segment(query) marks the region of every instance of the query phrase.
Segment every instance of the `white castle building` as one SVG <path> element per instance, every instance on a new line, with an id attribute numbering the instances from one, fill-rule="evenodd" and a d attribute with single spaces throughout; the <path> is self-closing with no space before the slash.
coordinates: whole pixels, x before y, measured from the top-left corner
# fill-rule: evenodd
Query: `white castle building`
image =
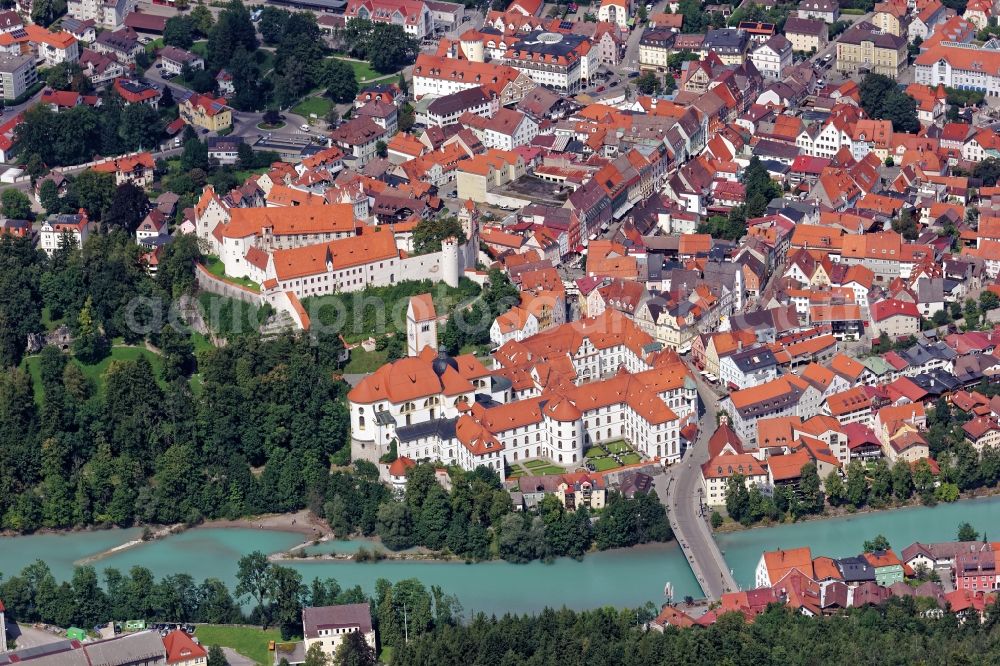
<path id="1" fill-rule="evenodd" d="M 687 368 L 675 353 L 661 350 L 661 346 L 617 311 L 609 310 L 600 316 L 559 326 L 522 341 L 511 341 L 495 352 L 492 371 L 470 354 L 454 358 L 426 347 L 418 355 L 387 364 L 360 382 L 348 395 L 354 444 L 362 448 L 374 447 L 379 456 L 387 452 L 395 440 L 398 456 L 457 465 L 469 470 L 483 464 L 504 474 L 505 464 L 539 458 L 569 467 L 583 464 L 585 450 L 596 443 L 624 439 L 645 459 L 667 464 L 678 461 L 683 452 L 680 430 L 697 419 L 698 396 Z"/>
<path id="2" fill-rule="evenodd" d="M 307 297 L 392 285 L 400 281 L 430 279 L 456 288 L 464 271 L 475 266 L 478 249 L 479 230 L 474 208 L 464 207 L 458 212 L 467 238 L 463 244 L 454 238 L 445 239 L 439 252 L 411 256 L 406 252 L 410 234 L 394 234 L 392 230 L 356 218 L 356 206 L 349 203 L 314 204 L 286 207 L 231 208 L 207 186 L 194 210 L 195 233 L 222 262 L 226 276 L 251 280 L 261 285 L 261 300 L 280 310 L 288 311 L 300 325 L 308 325 L 300 301 Z"/>

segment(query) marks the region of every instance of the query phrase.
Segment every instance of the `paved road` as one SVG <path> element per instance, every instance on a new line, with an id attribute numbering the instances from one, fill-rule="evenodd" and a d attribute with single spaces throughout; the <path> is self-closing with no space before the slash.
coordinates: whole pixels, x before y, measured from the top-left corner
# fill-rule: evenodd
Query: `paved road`
<path id="1" fill-rule="evenodd" d="M 739 589 L 713 537 L 706 517 L 701 515 L 700 467 L 708 458 L 708 441 L 715 429 L 715 420 L 718 409 L 718 399 L 711 389 L 693 370 L 704 411 L 701 418 L 698 440 L 686 452 L 681 462 L 669 468 L 666 473 L 655 478 L 654 483 L 657 493 L 666 507 L 674 534 L 682 548 L 705 596 L 710 600 L 718 600 L 723 593 Z"/>

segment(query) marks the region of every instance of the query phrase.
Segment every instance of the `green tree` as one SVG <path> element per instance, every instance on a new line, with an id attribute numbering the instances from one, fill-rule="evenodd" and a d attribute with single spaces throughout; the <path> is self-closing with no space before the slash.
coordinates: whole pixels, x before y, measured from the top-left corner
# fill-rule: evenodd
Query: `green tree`
<path id="1" fill-rule="evenodd" d="M 465 242 L 466 238 L 461 224 L 455 216 L 442 216 L 419 221 L 413 232 L 413 242 L 414 254 L 426 254 L 440 251 L 442 241 L 448 237 L 456 238 L 460 244 Z"/>
<path id="2" fill-rule="evenodd" d="M 717 511 L 713 511 L 711 515 L 711 524 L 713 529 L 717 529 L 721 527 L 724 521 L 722 515 Z"/>
<path id="3" fill-rule="evenodd" d="M 184 142 L 181 158 L 181 168 L 186 171 L 197 169 L 207 170 L 209 167 L 209 162 L 207 145 L 196 138 L 190 138 Z"/>
<path id="4" fill-rule="evenodd" d="M 219 645 L 214 644 L 209 647 L 207 659 L 207 666 L 228 666 L 228 662 L 222 649 Z"/>
<path id="5" fill-rule="evenodd" d="M 450 502 L 447 494 L 439 484 L 435 483 L 431 488 L 420 509 L 415 526 L 416 537 L 422 545 L 436 550 L 443 547 L 451 517 Z"/>
<path id="6" fill-rule="evenodd" d="M 965 330 L 974 330 L 979 327 L 980 319 L 980 313 L 977 302 L 971 298 L 966 298 L 962 312 L 965 323 Z"/>
<path id="7" fill-rule="evenodd" d="M 955 483 L 942 482 L 934 491 L 934 498 L 939 501 L 951 503 L 957 501 L 960 495 L 959 487 Z"/>
<path id="8" fill-rule="evenodd" d="M 891 474 L 892 478 L 892 486 L 893 494 L 898 501 L 906 501 L 912 496 L 914 484 L 912 473 L 909 463 L 905 461 L 901 460 L 893 465 Z"/>
<path id="9" fill-rule="evenodd" d="M 45 82 L 47 86 L 55 90 L 73 90 L 77 92 L 84 93 L 89 92 L 93 88 L 81 84 L 83 80 L 90 81 L 83 75 L 81 66 L 77 63 L 63 62 L 49 69 L 45 76 Z"/>
<path id="10" fill-rule="evenodd" d="M 240 558 L 237 568 L 235 594 L 239 597 L 249 596 L 256 600 L 257 604 L 258 615 L 264 619 L 264 625 L 266 629 L 267 622 L 264 612 L 264 600 L 272 597 L 275 592 L 275 580 L 273 568 L 265 554 L 259 551 L 255 551 Z"/>
<path id="11" fill-rule="evenodd" d="M 329 662 L 325 652 L 323 650 L 321 643 L 317 642 L 312 644 L 306 653 L 303 666 L 328 666 Z"/>
<path id="12" fill-rule="evenodd" d="M 920 231 L 920 227 L 913 215 L 912 209 L 903 207 L 900 211 L 899 214 L 892 222 L 892 226 L 893 230 L 902 235 L 906 240 L 913 241 L 919 236 Z"/>
<path id="13" fill-rule="evenodd" d="M 368 54 L 368 59 L 375 70 L 383 74 L 395 72 L 414 62 L 419 51 L 419 45 L 416 39 L 406 33 L 402 25 L 391 23 L 376 23 L 373 27 L 373 43 Z"/>
<path id="14" fill-rule="evenodd" d="M 919 130 L 920 126 L 916 111 L 916 101 L 900 89 L 894 79 L 880 74 L 871 74 L 865 76 L 860 85 L 861 107 L 870 118 L 891 120 L 895 132 L 915 132 Z"/>
<path id="15" fill-rule="evenodd" d="M 386 158 L 388 149 L 387 145 L 385 141 L 379 140 L 376 144 L 376 155 L 381 158 Z"/>
<path id="16" fill-rule="evenodd" d="M 747 218 L 756 218 L 763 214 L 771 200 L 781 196 L 781 187 L 772 180 L 768 172 L 759 159 L 753 156 L 743 174 L 743 181 L 747 194 L 747 200 L 745 214 Z"/>
<path id="17" fill-rule="evenodd" d="M 1000 306 L 1000 297 L 994 291 L 985 290 L 980 293 L 979 300 L 979 310 L 983 313 L 996 309 Z"/>
<path id="18" fill-rule="evenodd" d="M 661 89 L 661 82 L 658 76 L 653 72 L 647 71 L 636 79 L 636 85 L 639 91 L 640 92 L 645 95 L 656 95 Z"/>
<path id="19" fill-rule="evenodd" d="M 354 70 L 347 62 L 334 58 L 327 61 L 324 66 L 322 76 L 322 83 L 326 88 L 326 95 L 338 103 L 347 103 L 353 101 L 358 92 L 359 87 Z"/>
<path id="20" fill-rule="evenodd" d="M 258 28 L 265 44 L 272 45 L 277 45 L 280 41 L 284 33 L 286 25 L 290 12 L 273 6 L 266 6 L 262 8 L 258 23 Z"/>
<path id="21" fill-rule="evenodd" d="M 163 34 L 163 40 L 164 44 L 173 46 L 184 49 L 188 49 L 193 43 L 193 22 L 190 18 L 181 16 L 175 16 L 167 19 Z"/>
<path id="22" fill-rule="evenodd" d="M 274 619 L 280 628 L 283 640 L 287 640 L 301 629 L 303 599 L 306 593 L 306 589 L 302 582 L 301 574 L 293 569 L 275 565 L 272 569 L 272 575 L 274 582 Z"/>
<path id="23" fill-rule="evenodd" d="M 384 545 L 391 550 L 403 550 L 414 545 L 413 536 L 413 522 L 410 508 L 405 504 L 394 502 L 389 502 L 380 506 L 377 513 L 377 531 Z"/>
<path id="24" fill-rule="evenodd" d="M 235 94 L 230 101 L 233 106 L 239 110 L 246 111 L 257 111 L 263 108 L 267 102 L 268 86 L 262 78 L 259 66 L 252 54 L 242 46 L 238 46 L 230 59 L 226 70 L 232 75 Z M 265 115 L 265 122 L 269 122 L 267 117 Z"/>
<path id="25" fill-rule="evenodd" d="M 378 663 L 374 649 L 365 640 L 361 632 L 351 632 L 346 635 L 334 654 L 333 661 L 334 666 L 374 666 Z"/>
<path id="26" fill-rule="evenodd" d="M 86 301 L 78 316 L 76 330 L 73 342 L 73 353 L 82 362 L 88 364 L 96 363 L 105 357 L 109 351 L 109 347 L 102 331 L 100 323 L 95 320 L 93 302 L 92 298 L 88 296 Z"/>
<path id="27" fill-rule="evenodd" d="M 31 5 L 30 17 L 32 22 L 46 27 L 53 23 L 57 18 L 66 12 L 67 6 L 65 0 L 35 0 Z"/>
<path id="28" fill-rule="evenodd" d="M 31 201 L 24 193 L 19 190 L 11 188 L 4 191 L 0 197 L 0 207 L 4 216 L 9 219 L 14 219 L 25 220 L 31 218 Z"/>
<path id="29" fill-rule="evenodd" d="M 958 525 L 957 540 L 963 542 L 979 541 L 979 534 L 972 525 L 967 522 L 963 522 Z"/>
<path id="30" fill-rule="evenodd" d="M 832 470 L 825 480 L 824 485 L 826 496 L 832 506 L 838 506 L 842 504 L 846 501 L 846 489 L 838 470 Z"/>
<path id="31" fill-rule="evenodd" d="M 989 157 L 976 164 L 971 174 L 982 181 L 984 187 L 994 187 L 1000 178 L 1000 160 L 993 157 Z"/>
<path id="32" fill-rule="evenodd" d="M 216 70 L 227 66 L 233 54 L 241 47 L 248 52 L 254 52 L 257 47 L 256 31 L 250 18 L 249 12 L 240 0 L 231 0 L 220 13 L 208 39 L 207 50 L 207 66 Z"/>
<path id="33" fill-rule="evenodd" d="M 889 550 L 891 546 L 888 540 L 883 535 L 879 534 L 874 539 L 865 541 L 863 545 L 863 550 L 865 553 L 869 553 Z"/>
<path id="34" fill-rule="evenodd" d="M 684 62 L 689 61 L 696 61 L 700 59 L 699 55 L 689 50 L 686 49 L 672 52 L 668 57 L 667 65 L 669 69 L 676 71 L 680 70 Z"/>
<path id="35" fill-rule="evenodd" d="M 60 199 L 58 187 L 53 180 L 49 179 L 42 182 L 39 188 L 39 202 L 48 214 L 53 214 L 58 213 L 62 205 Z"/>
<path id="36" fill-rule="evenodd" d="M 847 480 L 846 489 L 848 502 L 853 506 L 857 508 L 862 506 L 866 503 L 868 494 L 868 486 L 865 474 L 865 467 L 860 461 L 856 460 L 849 463 L 847 469 Z"/>
<path id="37" fill-rule="evenodd" d="M 134 234 L 139 225 L 145 217 L 150 207 L 149 200 L 142 188 L 128 182 L 117 187 L 110 206 L 104 215 L 102 221 L 108 229 L 120 228 L 130 235 Z"/>
<path id="38" fill-rule="evenodd" d="M 749 513 L 750 495 L 746 486 L 745 477 L 741 474 L 734 474 L 729 479 L 727 483 L 726 498 L 726 509 L 728 514 L 733 520 L 740 521 Z"/>
<path id="39" fill-rule="evenodd" d="M 72 182 L 70 186 L 70 194 L 67 198 L 76 201 L 77 205 L 85 210 L 91 220 L 101 220 L 104 213 L 110 206 L 113 200 L 116 189 L 113 174 L 96 172 L 88 168 L 78 175 Z"/>
<path id="40" fill-rule="evenodd" d="M 163 354 L 163 372 L 164 378 L 168 383 L 179 378 L 188 376 L 195 370 L 195 363 L 193 345 L 188 332 L 179 330 L 173 325 L 168 323 L 162 328 L 160 338 L 161 350 Z"/>
<path id="41" fill-rule="evenodd" d="M 203 5 L 197 5 L 191 12 L 189 17 L 193 27 L 200 37 L 208 37 L 211 33 L 214 23 L 214 19 L 211 12 L 207 6 Z"/>
<path id="42" fill-rule="evenodd" d="M 824 499 L 821 487 L 821 483 L 815 463 L 807 463 L 800 469 L 799 492 L 802 503 L 806 511 L 811 513 L 822 512 L 824 504 Z"/>
<path id="43" fill-rule="evenodd" d="M 892 493 L 892 479 L 890 470 L 885 460 L 877 460 L 873 465 L 871 469 L 871 480 L 869 498 L 869 503 L 876 507 L 883 507 L 890 501 Z"/>

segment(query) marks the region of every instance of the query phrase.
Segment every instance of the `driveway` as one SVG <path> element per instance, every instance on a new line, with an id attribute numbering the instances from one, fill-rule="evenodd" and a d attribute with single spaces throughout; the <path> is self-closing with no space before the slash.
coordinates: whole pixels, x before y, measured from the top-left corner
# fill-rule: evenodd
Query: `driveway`
<path id="1" fill-rule="evenodd" d="M 223 647 L 222 649 L 227 661 L 230 666 L 257 666 L 257 663 L 253 660 L 237 652 L 233 648 Z"/>
<path id="2" fill-rule="evenodd" d="M 66 639 L 64 632 L 55 633 L 41 629 L 37 629 L 30 625 L 19 625 L 15 622 L 7 621 L 7 635 L 9 640 L 15 640 L 18 649 L 36 647 L 61 641 Z"/>

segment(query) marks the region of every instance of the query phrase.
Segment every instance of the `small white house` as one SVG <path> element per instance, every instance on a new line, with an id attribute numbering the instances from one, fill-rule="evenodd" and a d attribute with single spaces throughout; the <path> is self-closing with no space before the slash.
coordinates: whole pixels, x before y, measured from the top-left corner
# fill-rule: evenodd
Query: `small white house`
<path id="1" fill-rule="evenodd" d="M 80 249 L 89 235 L 89 221 L 85 212 L 81 209 L 80 214 L 61 214 L 51 216 L 42 223 L 39 233 L 39 246 L 51 257 L 58 248 L 62 247 L 65 242 L 69 242 Z"/>
<path id="2" fill-rule="evenodd" d="M 490 330 L 490 338 L 493 345 L 499 347 L 512 340 L 521 341 L 539 333 L 538 319 L 531 313 L 520 307 L 516 306 L 495 319 Z"/>

